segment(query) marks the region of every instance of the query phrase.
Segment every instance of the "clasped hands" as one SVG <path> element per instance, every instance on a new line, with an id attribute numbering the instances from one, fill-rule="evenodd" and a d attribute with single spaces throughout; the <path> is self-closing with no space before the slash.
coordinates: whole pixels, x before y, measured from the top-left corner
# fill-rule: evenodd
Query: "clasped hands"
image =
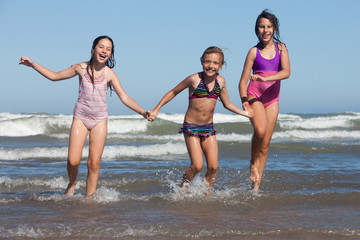
<path id="1" fill-rule="evenodd" d="M 158 114 L 158 111 L 154 109 L 155 110 L 148 110 L 146 111 L 142 114 L 144 118 L 145 118 L 149 121 L 151 122 L 155 120 Z"/>

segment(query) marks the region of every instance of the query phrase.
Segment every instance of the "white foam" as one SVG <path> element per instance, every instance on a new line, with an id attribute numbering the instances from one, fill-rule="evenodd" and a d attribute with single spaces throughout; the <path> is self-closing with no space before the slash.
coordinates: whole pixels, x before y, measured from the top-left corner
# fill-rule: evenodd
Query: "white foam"
<path id="1" fill-rule="evenodd" d="M 164 135 L 154 135 L 136 134 L 112 134 L 107 136 L 108 139 L 122 139 L 126 140 L 131 139 L 140 139 L 144 140 L 161 141 L 183 141 L 184 139 L 183 135 L 182 134 Z"/>
<path id="2" fill-rule="evenodd" d="M 233 114 L 229 114 L 215 113 L 213 119 L 215 124 L 218 123 L 226 123 L 243 122 L 247 122 L 249 121 L 248 118 L 239 115 Z M 177 124 L 182 124 L 184 120 L 185 114 L 173 114 L 159 113 L 158 117 L 157 118 L 176 123 Z"/>
<path id="3" fill-rule="evenodd" d="M 109 134 L 118 133 L 122 134 L 127 133 L 141 132 L 145 132 L 147 130 L 147 126 L 149 123 L 147 120 L 143 119 L 138 120 L 136 119 L 124 119 L 114 118 L 110 118 L 108 124 L 108 130 Z"/>
<path id="4" fill-rule="evenodd" d="M 156 141 L 162 141 L 160 142 L 166 141 L 166 142 L 170 141 L 183 142 L 184 138 L 183 134 L 163 135 L 149 135 L 135 134 L 137 135 L 129 134 L 111 134 L 113 135 L 108 135 L 108 139 L 138 139 Z M 216 135 L 217 141 L 230 142 L 242 142 L 246 141 L 247 142 L 251 140 L 251 138 L 252 134 L 239 134 L 235 133 L 225 134 L 217 133 Z"/>
<path id="5" fill-rule="evenodd" d="M 22 200 L 16 197 L 13 199 L 0 198 L 0 204 L 6 204 L 10 203 L 19 202 Z"/>
<path id="6" fill-rule="evenodd" d="M 0 185 L 4 185 L 5 187 L 10 189 L 18 187 L 44 187 L 55 190 L 59 190 L 64 189 L 66 188 L 68 183 L 68 178 L 64 179 L 63 177 L 55 177 L 50 179 L 36 178 L 16 178 L 14 179 L 9 177 L 1 176 L 0 179 Z M 79 180 L 76 186 L 76 189 L 78 189 L 85 186 L 85 182 Z"/>
<path id="7" fill-rule="evenodd" d="M 8 233 L 9 237 L 19 237 L 34 238 L 32 239 L 39 238 L 43 238 L 45 237 L 45 233 L 42 232 L 41 228 L 36 228 L 30 227 L 26 225 L 22 224 L 20 224 L 16 229 L 12 230 L 8 230 Z"/>
<path id="8" fill-rule="evenodd" d="M 289 139 L 290 140 L 297 140 L 302 139 L 306 140 L 315 139 L 322 139 L 326 140 L 333 139 L 360 139 L 360 131 L 338 130 L 328 130 L 293 130 L 279 131 L 275 130 L 272 139 L 283 140 Z M 177 134 L 175 135 L 121 135 L 114 135 L 107 137 L 110 139 L 134 139 L 134 138 L 146 140 L 157 141 L 165 141 L 184 142 L 183 134 Z M 225 134 L 217 133 L 216 138 L 218 142 L 251 142 L 252 133 L 245 134 L 241 134 L 235 133 Z"/>
<path id="9" fill-rule="evenodd" d="M 9 115 L 11 116 L 4 117 L 0 122 L 0 135 L 3 136 L 17 137 L 22 136 L 30 136 L 44 134 L 48 133 L 50 129 L 69 128 L 70 126 L 72 117 L 63 115 L 29 115 L 15 116 Z"/>
<path id="10" fill-rule="evenodd" d="M 274 229 L 268 230 L 264 229 L 256 230 L 236 228 L 231 227 L 217 228 L 189 229 L 169 227 L 167 223 L 163 225 L 154 223 L 140 224 L 126 224 L 115 226 L 112 224 L 102 224 L 93 229 L 90 224 L 85 225 L 81 224 L 70 225 L 65 223 L 57 223 L 50 226 L 43 224 L 37 227 L 31 226 L 28 224 L 18 224 L 12 228 L 0 226 L 0 237 L 8 239 L 19 238 L 34 239 L 38 238 L 45 239 L 56 239 L 60 238 L 73 239 L 120 239 L 124 238 L 145 239 L 188 239 L 222 239 L 226 238 L 237 239 L 258 238 L 262 239 L 267 236 L 272 239 L 275 238 L 282 238 L 291 235 L 302 233 L 306 236 L 314 232 L 316 237 L 318 235 L 331 236 L 343 236 L 343 238 L 349 237 L 353 240 L 360 235 L 359 230 L 350 228 L 338 229 L 305 228 L 299 227 L 284 229 Z"/>
<path id="11" fill-rule="evenodd" d="M 62 194 L 64 193 L 49 194 L 35 194 L 35 192 L 32 196 L 32 197 L 35 201 L 44 202 L 52 202 L 69 201 L 83 201 L 84 195 L 80 194 L 75 194 L 72 196 Z"/>
<path id="12" fill-rule="evenodd" d="M 131 135 L 123 135 L 123 139 L 129 139 L 138 138 L 148 140 L 163 142 L 158 144 L 148 144 L 135 146 L 125 145 L 117 145 L 105 146 L 103 154 L 103 160 L 107 160 L 120 159 L 126 157 L 146 157 L 167 158 L 187 154 L 187 150 L 181 134 L 174 135 L 141 135 L 137 136 Z M 360 139 L 360 131 L 336 130 L 290 130 L 286 131 L 275 131 L 272 140 L 299 140 L 303 139 L 308 140 L 329 140 Z M 0 155 L 2 160 L 16 160 L 44 158 L 47 159 L 66 159 L 67 155 L 68 147 L 37 147 L 33 148 L 0 148 Z M 238 134 L 233 133 L 229 134 L 216 134 L 218 142 L 250 142 L 252 134 Z M 88 146 L 84 146 L 82 157 L 87 159 L 88 155 Z"/>
<path id="13" fill-rule="evenodd" d="M 12 120 L 20 118 L 27 118 L 33 116 L 33 114 L 14 114 L 7 112 L 1 112 L 0 115 L 0 121 L 8 120 Z"/>
<path id="14" fill-rule="evenodd" d="M 288 120 L 288 121 L 292 120 L 293 121 L 298 120 L 302 120 L 302 118 L 300 116 L 292 114 L 279 114 L 278 116 L 278 120 L 280 121 L 284 121 Z"/>
<path id="15" fill-rule="evenodd" d="M 196 199 L 198 200 L 205 199 L 209 196 L 206 196 L 209 185 L 205 179 L 198 176 L 192 181 L 192 183 L 191 184 L 185 183 L 182 189 L 179 185 L 173 181 L 169 180 L 168 181 L 172 190 L 172 192 L 166 197 L 170 198 L 168 200 L 172 201 L 177 202 L 181 201 L 185 199 L 192 199 L 192 200 Z"/>
<path id="16" fill-rule="evenodd" d="M 12 149 L 4 148 L 0 148 L 0 155 L 2 160 L 18 160 L 36 158 L 67 158 L 67 152 L 68 148 L 66 147 L 57 148 L 55 147 L 36 147 L 34 148 L 20 148 Z"/>
<path id="17" fill-rule="evenodd" d="M 184 142 L 178 143 L 167 142 L 163 144 L 157 144 L 134 146 L 126 146 L 122 145 L 112 146 L 105 146 L 104 151 L 102 156 L 104 160 L 115 159 L 126 157 L 155 157 L 177 155 L 187 154 L 186 146 Z M 18 148 L 16 149 L 0 148 L 0 155 L 2 160 L 18 160 L 38 158 L 59 158 L 66 159 L 67 155 L 68 147 L 55 148 L 57 147 L 36 147 L 34 148 Z M 87 159 L 88 155 L 88 146 L 84 147 L 82 157 Z"/>
<path id="18" fill-rule="evenodd" d="M 286 116 L 279 117 L 279 121 L 278 122 L 281 128 L 288 129 L 324 129 L 341 128 L 345 128 L 352 127 L 352 121 L 355 120 L 360 120 L 359 116 L 353 115 L 354 116 L 344 115 L 336 115 L 338 116 L 318 117 L 304 119 L 298 116 L 290 117 L 284 117 Z"/>
<path id="19" fill-rule="evenodd" d="M 228 188 L 219 190 L 215 189 L 212 191 L 210 195 L 207 195 L 207 190 L 209 185 L 203 176 L 197 175 L 194 180 L 190 183 L 185 185 L 184 188 L 180 188 L 179 184 L 173 180 L 167 179 L 171 192 L 163 197 L 168 201 L 176 202 L 187 201 L 193 201 L 200 202 L 198 201 L 213 202 L 220 202 L 227 205 L 236 205 L 243 204 L 248 201 L 256 198 L 260 196 L 258 192 L 249 191 L 246 185 L 240 185 L 236 188 Z M 219 183 L 216 184 L 219 185 Z"/>
<path id="20" fill-rule="evenodd" d="M 251 141 L 252 134 L 240 134 L 232 133 L 230 134 L 216 134 L 216 137 L 217 141 L 226 142 L 247 142 Z"/>
<path id="21" fill-rule="evenodd" d="M 46 135 L 63 139 L 67 138 L 72 119 L 72 115 L 28 114 L 22 114 L 0 113 L 0 136 L 16 137 L 40 135 Z M 327 130 L 333 130 L 334 128 L 343 129 L 352 128 L 355 122 L 360 121 L 360 113 L 345 113 L 334 115 L 320 115 L 312 117 L 306 117 L 309 115 L 279 114 L 278 123 L 281 129 L 286 130 Z M 113 136 L 121 138 L 121 135 L 141 134 L 146 135 L 145 133 L 150 125 L 153 124 L 144 119 L 139 115 L 114 115 L 109 117 L 109 124 L 108 131 L 110 137 Z M 247 123 L 250 121 L 246 118 L 235 114 L 230 114 L 214 113 L 214 123 Z M 163 120 L 178 124 L 182 124 L 184 118 L 184 114 L 172 114 L 160 113 L 158 117 Z M 175 139 L 172 135 L 159 137 L 171 139 Z"/>
<path id="22" fill-rule="evenodd" d="M 323 130 L 319 131 L 311 130 L 289 130 L 291 131 L 278 132 L 274 132 L 272 140 L 273 139 L 283 140 L 286 139 L 303 139 L 307 140 L 316 139 L 322 139 L 326 140 L 337 139 L 359 139 L 360 137 L 360 131 L 356 131 L 336 130 Z"/>
<path id="23" fill-rule="evenodd" d="M 163 144 L 157 144 L 137 146 L 106 146 L 103 155 L 103 159 L 115 159 L 125 157 L 139 157 L 143 156 L 150 157 L 156 157 L 165 156 L 178 155 L 187 154 L 185 143 L 175 143 L 170 142 Z"/>
<path id="24" fill-rule="evenodd" d="M 184 120 L 184 116 L 186 115 L 182 114 L 173 114 L 159 113 L 157 117 L 159 119 L 161 119 L 172 122 L 179 124 L 182 124 Z"/>
<path id="25" fill-rule="evenodd" d="M 70 128 L 73 117 L 72 115 L 62 115 L 34 114 L 20 114 L 0 113 L 0 136 L 18 137 L 25 136 L 30 136 L 46 134 L 52 134 L 53 131 L 66 130 L 66 135 L 68 135 L 68 131 Z M 137 115 L 123 115 L 119 116 L 109 116 L 109 133 L 119 133 L 144 132 L 147 128 L 148 121 Z"/>
<path id="26" fill-rule="evenodd" d="M 140 237 L 145 239 L 152 236 L 155 236 L 168 234 L 168 232 L 165 228 L 164 230 L 161 225 L 154 225 L 156 226 L 151 225 L 147 227 L 136 227 L 128 225 L 123 227 L 127 228 L 123 230 L 117 236 L 117 238 L 128 237 L 134 237 L 138 239 Z"/>
<path id="27" fill-rule="evenodd" d="M 91 200 L 100 203 L 104 203 L 115 202 L 119 201 L 120 197 L 120 193 L 113 189 L 104 187 L 105 186 L 101 186 L 100 188 L 96 190 L 94 194 L 90 197 Z"/>
<path id="28" fill-rule="evenodd" d="M 221 123 L 236 123 L 245 122 L 249 122 L 249 119 L 243 116 L 242 116 L 235 114 L 227 114 L 215 113 L 214 116 L 213 120 L 214 124 Z"/>
<path id="29" fill-rule="evenodd" d="M 37 201 L 43 202 L 52 201 L 56 202 L 63 201 L 77 201 L 89 203 L 91 202 L 104 203 L 104 204 L 108 203 L 124 201 L 136 201 L 147 202 L 157 196 L 151 195 L 146 195 L 128 194 L 124 195 L 115 189 L 102 186 L 96 190 L 92 196 L 86 197 L 82 194 L 75 191 L 75 194 L 72 196 L 65 195 L 62 193 L 49 194 L 45 194 L 41 193 L 42 194 L 34 193 L 32 194 L 32 198 Z M 83 185 L 82 188 L 86 188 Z M 78 189 L 78 184 L 77 187 Z"/>

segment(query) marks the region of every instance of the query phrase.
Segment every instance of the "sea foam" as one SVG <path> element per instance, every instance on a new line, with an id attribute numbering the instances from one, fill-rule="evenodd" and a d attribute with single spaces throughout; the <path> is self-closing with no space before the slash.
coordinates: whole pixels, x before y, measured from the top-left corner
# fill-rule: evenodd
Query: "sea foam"
<path id="1" fill-rule="evenodd" d="M 156 144 L 135 146 L 119 145 L 109 146 L 105 146 L 104 151 L 102 157 L 103 160 L 112 160 L 127 157 L 162 157 L 166 156 L 188 154 L 184 143 L 175 143 L 169 142 L 162 144 Z M 0 160 L 18 160 L 38 158 L 57 159 L 66 159 L 67 155 L 68 147 L 62 147 L 58 148 L 56 147 L 37 147 L 33 148 L 18 148 L 14 149 L 6 148 L 0 148 Z M 87 145 L 83 149 L 82 157 L 87 159 L 89 149 Z"/>

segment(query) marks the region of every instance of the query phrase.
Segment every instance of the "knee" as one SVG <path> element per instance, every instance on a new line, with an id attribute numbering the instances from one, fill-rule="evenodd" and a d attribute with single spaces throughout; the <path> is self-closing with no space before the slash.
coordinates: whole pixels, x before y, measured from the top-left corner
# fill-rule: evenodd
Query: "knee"
<path id="1" fill-rule="evenodd" d="M 88 167 L 88 171 L 97 172 L 99 171 L 100 167 L 100 161 L 95 161 L 89 160 L 87 165 Z"/>
<path id="2" fill-rule="evenodd" d="M 207 172 L 210 173 L 216 173 L 218 169 L 218 164 L 216 163 L 212 164 L 208 164 L 207 167 Z"/>
<path id="3" fill-rule="evenodd" d="M 265 136 L 266 132 L 266 128 L 265 126 L 261 126 L 259 127 L 255 127 L 254 130 L 254 135 L 259 138 L 263 139 Z"/>
<path id="4" fill-rule="evenodd" d="M 78 168 L 78 167 L 80 163 L 79 162 L 74 160 L 70 158 L 68 158 L 67 165 L 68 167 L 73 168 Z"/>
<path id="5" fill-rule="evenodd" d="M 199 173 L 202 169 L 203 168 L 203 164 L 192 164 L 190 167 L 190 168 L 195 174 Z"/>

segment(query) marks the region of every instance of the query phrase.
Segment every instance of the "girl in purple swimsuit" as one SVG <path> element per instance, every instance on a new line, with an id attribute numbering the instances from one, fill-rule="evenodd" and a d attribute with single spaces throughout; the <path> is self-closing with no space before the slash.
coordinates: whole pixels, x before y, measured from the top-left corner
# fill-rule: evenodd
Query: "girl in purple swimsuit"
<path id="1" fill-rule="evenodd" d="M 252 115 L 236 106 L 231 102 L 226 88 L 225 79 L 218 73 L 224 64 L 224 55 L 221 49 L 217 47 L 209 47 L 203 54 L 200 60 L 203 68 L 202 72 L 191 75 L 181 82 L 173 89 L 167 93 L 153 110 L 149 112 L 148 120 L 153 121 L 157 116 L 161 107 L 173 99 L 179 93 L 188 87 L 189 91 L 189 103 L 183 125 L 179 132 L 183 133 L 190 158 L 191 164 L 186 170 L 181 183 L 179 187 L 184 187 L 188 185 L 200 171 L 203 166 L 203 153 L 207 162 L 207 170 L 205 178 L 208 183 L 207 193 L 210 194 L 216 178 L 218 166 L 218 148 L 215 135 L 216 131 L 213 126 L 213 116 L 218 97 L 226 109 L 243 116 L 252 117 Z"/>
<path id="2" fill-rule="evenodd" d="M 259 41 L 257 45 L 249 50 L 244 66 L 239 85 L 239 90 L 244 109 L 247 111 L 253 111 L 254 116 L 251 120 L 254 131 L 251 144 L 251 154 L 250 177 L 253 189 L 258 191 L 263 174 L 268 154 L 269 146 L 279 112 L 279 104 L 280 80 L 289 78 L 290 74 L 290 65 L 288 53 L 286 45 L 279 40 L 279 25 L 277 17 L 265 10 L 257 17 L 255 28 L 256 35 Z"/>
<path id="3" fill-rule="evenodd" d="M 126 106 L 145 117 L 147 114 L 134 100 L 129 97 L 123 89 L 117 76 L 112 69 L 115 65 L 114 52 L 114 47 L 112 39 L 107 36 L 100 36 L 93 41 L 91 53 L 91 59 L 87 62 L 82 62 L 74 65 L 62 71 L 54 72 L 36 63 L 26 56 L 22 56 L 19 63 L 33 68 L 42 75 L 52 81 L 56 81 L 68 79 L 77 75 L 79 78 L 79 97 L 75 107 L 73 120 L 70 132 L 68 154 L 67 168 L 69 179 L 69 184 L 64 194 L 70 195 L 74 194 L 78 169 L 81 159 L 84 145 L 89 133 L 89 144 L 88 171 L 86 189 L 86 196 L 92 195 L 96 189 L 99 176 L 100 161 L 103 151 L 107 134 L 107 121 L 108 113 L 106 101 L 107 90 L 110 83 L 120 99 Z"/>

